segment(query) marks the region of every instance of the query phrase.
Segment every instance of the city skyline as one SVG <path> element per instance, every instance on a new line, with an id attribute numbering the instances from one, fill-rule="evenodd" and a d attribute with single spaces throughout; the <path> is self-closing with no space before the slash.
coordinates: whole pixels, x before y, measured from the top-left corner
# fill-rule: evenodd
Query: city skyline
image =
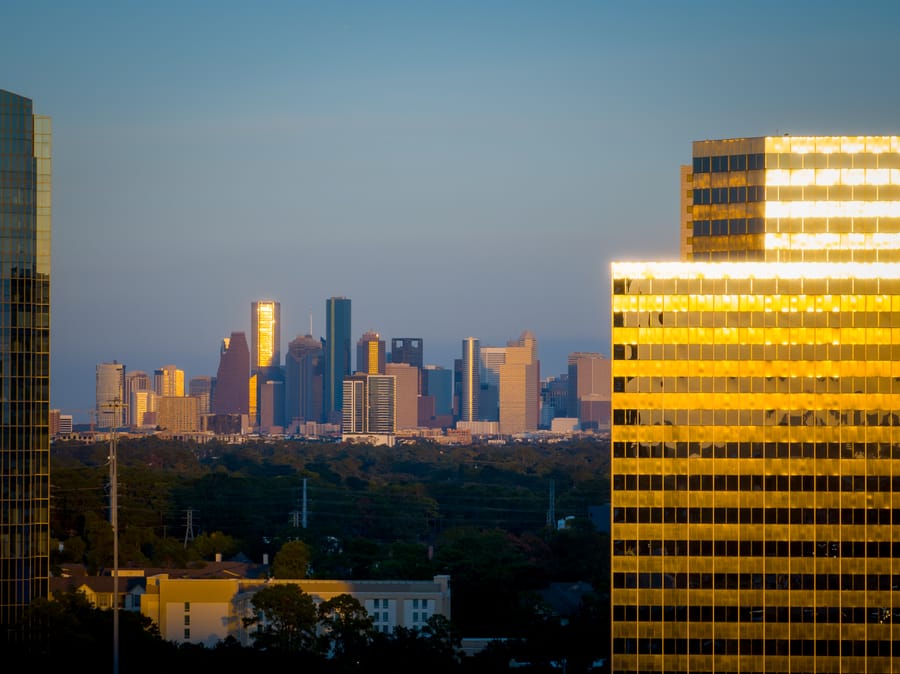
<path id="1" fill-rule="evenodd" d="M 24 26 L 0 43 L 2 62 L 17 63 L 0 86 L 30 98 L 54 121 L 53 347 L 51 357 L 51 406 L 72 412 L 90 407 L 95 365 L 114 359 L 143 371 L 174 362 L 190 377 L 215 374 L 220 339 L 234 331 L 250 333 L 245 307 L 256 297 L 277 297 L 282 305 L 285 343 L 299 334 L 323 335 L 321 304 L 327 296 L 353 297 L 355 338 L 369 328 L 389 338 L 413 334 L 424 339 L 426 361 L 448 367 L 466 334 L 499 346 L 526 328 L 538 336 L 543 375 L 564 373 L 568 352 L 609 352 L 609 261 L 661 257 L 677 250 L 678 179 L 671 172 L 697 138 L 793 134 L 894 134 L 898 95 L 883 76 L 897 64 L 892 32 L 900 11 L 894 3 L 864 2 L 853 5 L 804 2 L 738 6 L 698 2 L 687 8 L 665 3 L 486 3 L 271 4 L 259 9 L 224 2 L 213 10 L 164 3 L 126 8 L 99 2 L 71 7 L 21 3 L 8 9 L 8 25 Z M 702 111 L 696 103 L 703 88 L 716 91 Z"/>

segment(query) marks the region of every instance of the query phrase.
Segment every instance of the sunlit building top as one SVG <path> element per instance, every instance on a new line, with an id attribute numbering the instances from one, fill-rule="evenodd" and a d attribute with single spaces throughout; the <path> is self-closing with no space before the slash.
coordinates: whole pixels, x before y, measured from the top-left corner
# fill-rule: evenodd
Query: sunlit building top
<path id="1" fill-rule="evenodd" d="M 692 166 L 682 167 L 682 259 L 849 262 L 900 261 L 900 136 L 837 136 L 817 137 L 783 136 L 694 141 Z"/>

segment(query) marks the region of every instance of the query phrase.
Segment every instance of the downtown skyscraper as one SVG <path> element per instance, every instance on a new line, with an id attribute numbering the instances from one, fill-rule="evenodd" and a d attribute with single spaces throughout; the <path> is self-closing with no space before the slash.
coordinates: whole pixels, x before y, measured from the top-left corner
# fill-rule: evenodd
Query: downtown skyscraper
<path id="1" fill-rule="evenodd" d="M 5 244 L 0 249 L 0 309 L 0 386 L 4 392 L 0 419 L 0 533 L 0 624 L 8 630 L 21 621 L 24 611 L 35 599 L 47 597 L 49 590 L 50 451 L 49 447 L 51 202 L 51 119 L 34 114 L 32 100 L 0 89 L 0 233 Z M 4 633 L 7 643 L 25 635 L 28 625 L 21 625 L 23 630 Z"/>
<path id="2" fill-rule="evenodd" d="M 900 137 L 784 137 L 694 142 L 692 165 L 682 169 L 684 199 L 681 262 L 615 262 L 612 271 L 612 671 L 822 672 L 891 672 L 900 655 L 900 496 Z"/>
<path id="3" fill-rule="evenodd" d="M 230 336 L 223 339 L 220 348 L 220 358 L 216 378 L 216 387 L 213 398 L 212 406 L 214 414 L 229 414 L 244 415 L 249 414 L 250 354 L 245 333 L 241 331 L 233 331 Z"/>
<path id="4" fill-rule="evenodd" d="M 461 375 L 459 409 L 459 419 L 464 422 L 473 422 L 479 420 L 480 373 L 481 366 L 480 353 L 480 341 L 473 337 L 467 337 L 462 342 Z"/>
<path id="5" fill-rule="evenodd" d="M 324 399 L 326 422 L 341 423 L 343 404 L 343 379 L 351 374 L 351 299 L 344 297 L 330 297 L 326 301 L 325 371 L 324 378 Z"/>

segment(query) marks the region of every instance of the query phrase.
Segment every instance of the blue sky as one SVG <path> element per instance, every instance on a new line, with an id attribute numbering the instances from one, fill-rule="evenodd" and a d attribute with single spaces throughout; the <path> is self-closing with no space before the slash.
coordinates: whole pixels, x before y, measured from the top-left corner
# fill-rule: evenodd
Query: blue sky
<path id="1" fill-rule="evenodd" d="M 52 405 L 85 421 L 93 404 L 95 364 L 114 359 L 144 371 L 175 363 L 190 376 L 216 373 L 220 340 L 234 330 L 248 330 L 253 299 L 278 299 L 282 306 L 282 346 L 299 334 L 322 335 L 326 297 L 340 295 L 352 298 L 354 336 L 373 329 L 385 337 L 423 337 L 427 362 L 450 367 L 467 335 L 497 347 L 529 328 L 537 337 L 543 377 L 563 373 L 568 351 L 609 352 L 609 262 L 621 259 L 666 259 L 677 257 L 679 165 L 689 163 L 693 139 L 782 134 L 898 134 L 900 106 L 896 36 L 900 4 L 891 2 L 490 2 L 182 2 L 50 3 L 37 0 L 0 9 L 0 87 L 34 99 L 36 112 L 53 117 Z"/>

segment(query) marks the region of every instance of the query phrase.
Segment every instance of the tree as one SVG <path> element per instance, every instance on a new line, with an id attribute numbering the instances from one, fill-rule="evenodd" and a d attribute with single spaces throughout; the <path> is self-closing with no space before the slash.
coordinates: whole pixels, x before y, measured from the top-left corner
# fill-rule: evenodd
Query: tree
<path id="1" fill-rule="evenodd" d="M 374 621 L 360 602 L 349 594 L 341 594 L 320 604 L 318 608 L 319 625 L 322 629 L 320 640 L 320 650 L 339 662 L 344 660 L 355 662 L 370 644 L 374 633 Z"/>
<path id="2" fill-rule="evenodd" d="M 301 579 L 306 578 L 310 560 L 310 551 L 308 546 L 302 541 L 297 540 L 286 542 L 276 554 L 273 560 L 272 571 L 275 578 L 282 579 Z"/>
<path id="3" fill-rule="evenodd" d="M 253 634 L 255 647 L 262 650 L 273 650 L 291 652 L 313 649 L 316 632 L 318 615 L 313 599 L 295 583 L 279 583 L 267 586 L 257 591 L 251 602 L 257 614 L 252 617 L 243 619 L 246 626 L 258 625 L 258 630 Z"/>

